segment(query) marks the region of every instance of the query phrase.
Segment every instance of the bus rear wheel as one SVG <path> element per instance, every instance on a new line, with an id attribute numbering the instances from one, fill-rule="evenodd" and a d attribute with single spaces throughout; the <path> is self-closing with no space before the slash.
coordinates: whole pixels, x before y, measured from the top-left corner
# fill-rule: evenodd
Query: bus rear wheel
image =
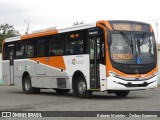
<path id="1" fill-rule="evenodd" d="M 114 91 L 114 93 L 115 93 L 117 97 L 126 97 L 129 93 L 131 91 L 125 90 L 120 90 L 118 91 Z"/>
<path id="2" fill-rule="evenodd" d="M 70 89 L 55 89 L 56 93 L 61 94 L 66 94 L 70 92 Z"/>
<path id="3" fill-rule="evenodd" d="M 30 94 L 36 93 L 40 93 L 40 88 L 33 88 L 31 82 L 30 76 L 28 75 L 27 74 L 24 78 L 22 86 L 25 93 Z"/>
<path id="4" fill-rule="evenodd" d="M 92 95 L 92 91 L 88 91 L 87 88 L 87 86 L 86 81 L 83 75 L 80 75 L 78 78 L 76 86 L 76 90 L 78 97 L 83 98 L 90 98 Z"/>

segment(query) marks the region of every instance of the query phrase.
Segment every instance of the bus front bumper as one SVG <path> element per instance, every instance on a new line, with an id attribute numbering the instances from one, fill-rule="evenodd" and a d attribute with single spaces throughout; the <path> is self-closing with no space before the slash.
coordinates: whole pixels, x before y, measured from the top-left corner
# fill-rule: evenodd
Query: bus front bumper
<path id="1" fill-rule="evenodd" d="M 124 80 L 119 78 L 113 77 L 109 76 L 111 77 L 107 77 L 107 86 L 106 84 L 107 90 L 142 90 L 155 88 L 157 87 L 157 83 L 158 77 L 157 75 L 149 79 L 145 80 Z"/>

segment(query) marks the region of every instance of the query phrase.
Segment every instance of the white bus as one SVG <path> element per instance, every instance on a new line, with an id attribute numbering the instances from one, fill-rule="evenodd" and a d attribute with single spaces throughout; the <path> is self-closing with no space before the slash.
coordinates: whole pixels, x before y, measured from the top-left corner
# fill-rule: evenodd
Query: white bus
<path id="1" fill-rule="evenodd" d="M 158 68 L 157 63 L 157 55 L 155 38 L 152 26 L 146 23 L 131 21 L 123 21 L 119 20 L 115 21 L 98 21 L 93 23 L 76 25 L 70 27 L 62 28 L 59 27 L 46 29 L 35 32 L 31 34 L 10 38 L 5 39 L 2 46 L 3 50 L 2 57 L 3 55 L 3 78 L 6 84 L 22 86 L 24 91 L 29 94 L 34 93 L 39 93 L 42 88 L 50 88 L 56 90 L 57 93 L 68 93 L 72 88 L 74 97 L 75 96 L 86 98 L 91 96 L 93 91 L 108 91 L 108 93 L 114 93 L 120 97 L 124 97 L 128 95 L 130 90 L 143 90 L 157 87 L 157 72 Z"/>

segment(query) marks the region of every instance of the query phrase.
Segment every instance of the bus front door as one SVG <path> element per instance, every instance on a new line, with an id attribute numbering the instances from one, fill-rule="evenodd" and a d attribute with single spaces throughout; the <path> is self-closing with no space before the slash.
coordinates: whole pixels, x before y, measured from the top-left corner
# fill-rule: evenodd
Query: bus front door
<path id="1" fill-rule="evenodd" d="M 89 37 L 90 45 L 89 43 L 90 53 L 90 88 L 92 89 L 96 88 L 94 89 L 101 89 L 102 91 L 102 88 L 100 88 L 100 84 L 103 84 L 101 80 L 104 80 L 106 78 L 105 71 L 106 71 L 105 64 L 105 49 L 104 38 L 104 34 L 102 33 L 98 35 L 93 35 Z"/>
<path id="2" fill-rule="evenodd" d="M 14 44 L 10 44 L 9 46 L 8 44 L 9 50 L 9 74 L 10 72 L 9 76 L 10 80 L 9 83 L 10 85 L 14 85 Z"/>
<path id="3" fill-rule="evenodd" d="M 90 36 L 89 40 L 90 38 L 90 87 L 91 89 L 95 88 L 99 88 L 100 87 L 100 83 L 99 68 L 99 49 L 98 51 L 99 47 L 99 39 L 95 34 L 94 36 Z"/>

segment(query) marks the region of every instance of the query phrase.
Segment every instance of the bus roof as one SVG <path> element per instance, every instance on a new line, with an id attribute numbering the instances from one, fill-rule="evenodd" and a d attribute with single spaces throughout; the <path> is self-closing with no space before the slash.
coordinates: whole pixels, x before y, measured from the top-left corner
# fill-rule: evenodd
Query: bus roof
<path id="1" fill-rule="evenodd" d="M 72 31 L 78 30 L 85 29 L 93 27 L 96 27 L 96 22 L 91 22 L 93 23 L 83 24 L 76 25 L 64 27 L 57 27 L 47 28 L 35 31 L 34 31 L 30 34 L 28 34 L 20 36 L 8 38 L 5 39 L 4 42 L 10 42 L 20 40 L 32 38 L 44 36 L 55 34 L 67 32 Z"/>
<path id="2" fill-rule="evenodd" d="M 98 22 L 91 22 L 93 23 L 84 24 L 74 25 L 70 27 L 57 27 L 58 31 L 58 33 L 62 33 L 72 31 L 78 30 L 85 29 L 93 27 L 96 27 L 96 23 Z"/>
<path id="3" fill-rule="evenodd" d="M 20 40 L 24 40 L 26 39 L 39 37 L 44 36 L 51 35 L 55 34 L 68 32 L 78 30 L 85 29 L 89 28 L 96 27 L 97 23 L 107 22 L 111 25 L 108 25 L 112 28 L 113 28 L 112 24 L 115 23 L 136 23 L 145 25 L 149 25 L 149 24 L 142 22 L 133 21 L 119 20 L 111 20 L 107 21 L 105 20 L 101 20 L 103 21 L 98 21 L 90 23 L 84 24 L 75 25 L 66 27 L 53 27 L 40 30 L 32 32 L 33 33 L 25 35 L 9 38 L 7 38 L 3 41 L 6 42 L 10 42 Z"/>

